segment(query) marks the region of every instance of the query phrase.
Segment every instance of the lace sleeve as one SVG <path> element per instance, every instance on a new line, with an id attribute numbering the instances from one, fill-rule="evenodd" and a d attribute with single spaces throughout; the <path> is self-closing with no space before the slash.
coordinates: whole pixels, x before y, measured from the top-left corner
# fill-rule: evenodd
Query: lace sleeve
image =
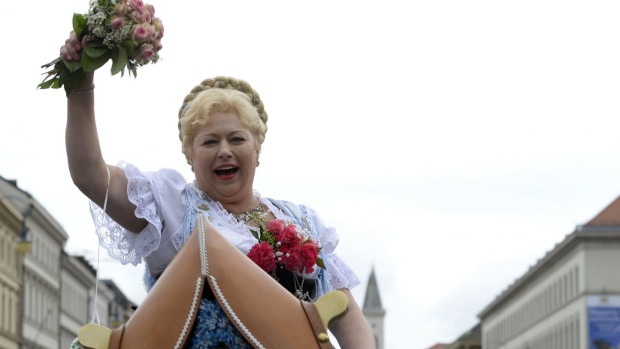
<path id="1" fill-rule="evenodd" d="M 136 265 L 158 248 L 161 240 L 162 221 L 158 212 L 157 193 L 158 173 L 143 173 L 133 165 L 122 162 L 117 167 L 123 169 L 128 180 L 127 191 L 129 199 L 136 206 L 135 213 L 136 217 L 146 219 L 149 223 L 145 229 L 138 234 L 127 231 L 110 217 L 98 206 L 91 201 L 90 205 L 92 215 L 101 246 L 107 250 L 110 257 L 118 260 L 123 264 L 131 264 Z"/>
<path id="2" fill-rule="evenodd" d="M 318 235 L 319 243 L 322 248 L 321 253 L 325 266 L 324 275 L 326 279 L 329 290 L 344 288 L 350 289 L 360 284 L 360 282 L 354 272 L 335 252 L 339 239 L 335 229 L 330 227 L 325 226 L 315 211 L 304 206 L 300 206 L 301 211 L 310 218 L 315 230 Z"/>

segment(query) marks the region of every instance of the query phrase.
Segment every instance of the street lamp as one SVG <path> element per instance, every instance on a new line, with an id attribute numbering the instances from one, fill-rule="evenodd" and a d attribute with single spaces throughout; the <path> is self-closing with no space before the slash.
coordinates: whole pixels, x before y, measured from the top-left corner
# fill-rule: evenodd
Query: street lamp
<path id="1" fill-rule="evenodd" d="M 32 249 L 32 242 L 29 238 L 28 234 L 29 230 L 26 224 L 26 219 L 32 215 L 33 208 L 33 204 L 31 199 L 28 208 L 22 214 L 21 228 L 20 235 L 20 239 L 17 246 L 17 251 L 23 255 L 29 253 Z"/>

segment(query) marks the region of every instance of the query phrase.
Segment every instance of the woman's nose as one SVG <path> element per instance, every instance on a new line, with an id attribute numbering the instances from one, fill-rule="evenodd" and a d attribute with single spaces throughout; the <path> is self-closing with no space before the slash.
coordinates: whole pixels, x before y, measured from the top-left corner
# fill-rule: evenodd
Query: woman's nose
<path id="1" fill-rule="evenodd" d="M 230 148 L 225 144 L 223 144 L 220 148 L 218 153 L 218 157 L 221 159 L 232 157 L 232 153 L 230 152 Z"/>

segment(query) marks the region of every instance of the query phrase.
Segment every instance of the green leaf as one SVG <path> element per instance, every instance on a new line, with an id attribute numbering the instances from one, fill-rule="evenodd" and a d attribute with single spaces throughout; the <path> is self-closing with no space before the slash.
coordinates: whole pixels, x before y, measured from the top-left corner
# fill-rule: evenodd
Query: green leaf
<path id="1" fill-rule="evenodd" d="M 62 60 L 65 66 L 70 72 L 74 72 L 82 68 L 81 62 L 77 61 L 68 61 L 63 58 Z"/>
<path id="2" fill-rule="evenodd" d="M 126 47 L 121 46 L 112 51 L 112 64 L 111 71 L 112 75 L 115 75 L 120 72 L 123 71 L 127 63 L 128 59 L 127 52 L 125 48 Z"/>
<path id="3" fill-rule="evenodd" d="M 82 33 L 87 29 L 87 21 L 84 15 L 82 14 L 74 13 L 72 21 L 74 31 L 79 38 L 81 38 Z"/>
<path id="4" fill-rule="evenodd" d="M 82 64 L 82 68 L 84 72 L 93 72 L 103 66 L 110 58 L 110 52 L 106 50 L 106 51 L 103 55 L 96 57 L 92 57 L 86 54 L 82 55 L 81 64 Z"/>
<path id="5" fill-rule="evenodd" d="M 53 84 L 59 79 L 55 78 L 53 79 L 49 79 L 51 80 L 44 81 L 38 85 L 38 88 L 43 89 L 47 89 L 53 86 Z"/>
<path id="6" fill-rule="evenodd" d="M 326 269 L 326 267 L 325 267 L 323 259 L 319 257 L 320 258 L 317 258 L 316 262 L 317 266 L 318 266 L 323 269 Z"/>
<path id="7" fill-rule="evenodd" d="M 88 55 L 89 57 L 94 59 L 100 57 L 105 54 L 108 50 L 107 46 L 101 45 L 97 45 L 93 44 L 93 45 L 89 44 L 84 50 L 84 54 Z"/>
<path id="8" fill-rule="evenodd" d="M 65 68 L 60 70 L 60 77 L 58 87 L 65 85 L 64 86 L 65 90 L 68 94 L 71 92 L 77 90 L 81 86 L 85 79 L 85 74 L 82 69 L 72 72 Z"/>

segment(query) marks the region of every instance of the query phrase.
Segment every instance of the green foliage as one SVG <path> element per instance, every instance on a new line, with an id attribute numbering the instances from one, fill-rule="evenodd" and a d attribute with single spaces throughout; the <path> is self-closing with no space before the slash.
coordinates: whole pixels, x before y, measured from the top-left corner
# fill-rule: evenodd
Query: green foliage
<path id="1" fill-rule="evenodd" d="M 127 50 L 124 46 L 120 46 L 112 51 L 112 60 L 111 75 L 115 75 L 118 73 L 123 71 L 128 61 L 128 57 Z"/>
<path id="2" fill-rule="evenodd" d="M 101 67 L 110 59 L 111 55 L 110 51 L 106 50 L 104 53 L 96 57 L 92 57 L 85 51 L 83 55 L 81 60 L 82 68 L 84 72 L 93 72 Z"/>
<path id="3" fill-rule="evenodd" d="M 83 33 L 87 28 L 87 21 L 84 15 L 82 14 L 74 13 L 72 20 L 73 28 L 77 36 L 81 38 Z"/>
<path id="4" fill-rule="evenodd" d="M 105 54 L 108 49 L 106 46 L 101 43 L 97 42 L 92 42 L 84 49 L 84 53 L 93 59 L 98 58 Z"/>

